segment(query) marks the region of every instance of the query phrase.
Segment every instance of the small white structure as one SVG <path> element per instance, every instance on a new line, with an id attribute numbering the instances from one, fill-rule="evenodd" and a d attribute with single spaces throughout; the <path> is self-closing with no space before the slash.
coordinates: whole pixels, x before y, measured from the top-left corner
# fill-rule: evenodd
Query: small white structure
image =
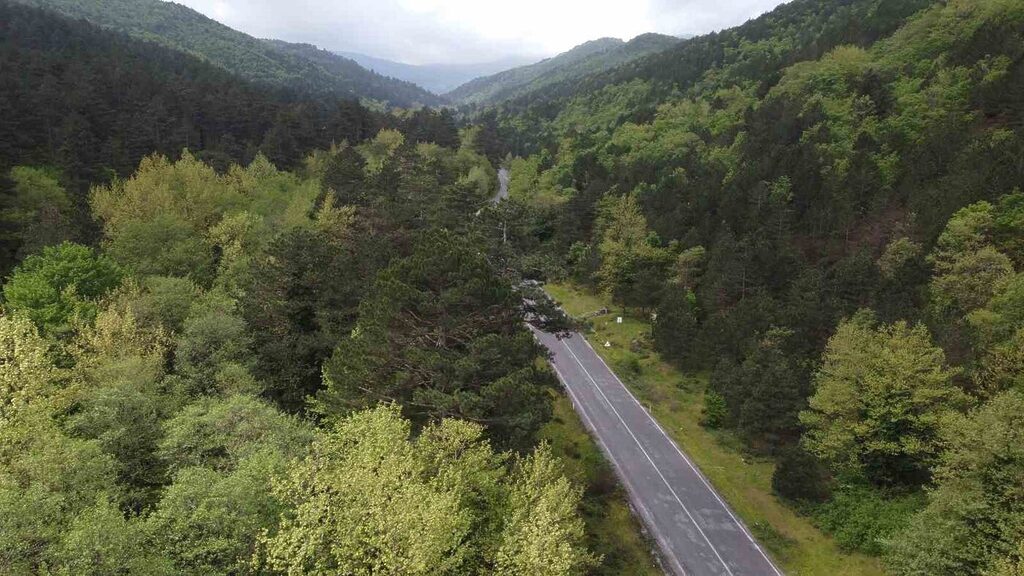
<path id="1" fill-rule="evenodd" d="M 616 323 L 618 324 L 622 324 L 623 322 L 623 318 L 620 316 L 619 315 L 616 319 Z"/>
<path id="2" fill-rule="evenodd" d="M 609 348 L 611 347 L 611 345 L 610 341 L 606 341 L 604 345 L 604 347 Z"/>

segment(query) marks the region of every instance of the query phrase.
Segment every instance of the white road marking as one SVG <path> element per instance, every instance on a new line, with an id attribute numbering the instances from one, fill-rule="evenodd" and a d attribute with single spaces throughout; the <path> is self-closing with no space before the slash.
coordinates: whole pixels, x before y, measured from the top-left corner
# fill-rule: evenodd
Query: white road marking
<path id="1" fill-rule="evenodd" d="M 647 518 L 647 522 L 663 550 L 669 555 L 672 562 L 679 572 L 680 576 L 687 576 L 686 572 L 676 555 L 674 551 L 657 528 L 653 516 L 647 508 L 640 497 L 640 492 L 635 489 L 619 463 L 612 452 L 598 434 L 596 425 L 591 419 L 584 406 L 570 386 L 568 381 L 553 362 L 550 362 L 552 367 L 568 392 L 577 412 L 581 415 L 603 453 L 608 457 L 614 467 L 619 471 L 618 475 L 626 485 L 627 490 L 635 495 L 635 503 L 640 509 L 641 514 Z"/>
<path id="2" fill-rule="evenodd" d="M 570 353 L 601 395 L 626 430 L 636 443 L 678 503 L 707 543 L 729 575 L 734 576 L 731 570 L 691 513 L 684 504 L 637 437 L 629 427 L 596 381 L 577 356 L 563 340 L 563 345 Z"/>
<path id="3" fill-rule="evenodd" d="M 763 550 L 743 523 L 734 514 L 731 509 L 722 499 L 704 476 L 672 439 L 656 419 L 647 411 L 633 394 L 618 377 L 615 373 L 584 337 L 580 335 L 584 342 L 601 362 L 616 381 L 626 392 L 668 441 L 696 475 L 697 475 L 734 522 L 751 542 L 773 570 L 777 576 L 783 576 L 781 572 Z"/>

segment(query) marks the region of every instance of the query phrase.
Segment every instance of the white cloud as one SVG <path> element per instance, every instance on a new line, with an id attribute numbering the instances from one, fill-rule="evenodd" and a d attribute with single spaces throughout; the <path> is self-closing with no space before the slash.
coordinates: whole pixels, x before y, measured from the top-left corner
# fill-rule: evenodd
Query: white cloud
<path id="1" fill-rule="evenodd" d="M 540 56 L 558 53 L 588 40 L 608 36 L 627 39 L 647 31 L 671 34 L 700 33 L 738 24 L 775 6 L 782 0 L 566 0 L 379 0 L 176 0 L 230 26 L 256 36 L 312 43 L 331 50 L 354 51 L 411 63 L 466 63 L 493 60 L 509 56 Z"/>

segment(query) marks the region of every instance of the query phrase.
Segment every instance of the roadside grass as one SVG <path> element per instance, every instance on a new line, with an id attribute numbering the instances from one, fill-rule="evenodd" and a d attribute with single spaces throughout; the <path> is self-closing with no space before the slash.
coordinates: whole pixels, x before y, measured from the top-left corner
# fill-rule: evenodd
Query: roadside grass
<path id="1" fill-rule="evenodd" d="M 619 483 L 613 471 L 573 408 L 570 400 L 564 393 L 554 392 L 553 418 L 540 432 L 541 439 L 549 442 L 554 453 L 562 458 L 566 474 L 579 485 L 585 487 L 582 509 L 591 551 L 602 556 L 602 564 L 591 573 L 596 576 L 616 576 L 626 574 L 640 576 L 662 576 L 662 572 L 656 563 L 653 553 L 654 544 L 648 539 L 639 521 L 630 510 L 625 492 Z"/>
<path id="2" fill-rule="evenodd" d="M 707 430 L 699 424 L 708 375 L 703 373 L 684 373 L 660 360 L 649 346 L 650 325 L 646 319 L 623 313 L 600 296 L 566 284 L 548 284 L 545 289 L 571 316 L 578 316 L 604 308 L 611 310 L 609 314 L 593 318 L 587 336 L 590 343 L 708 478 L 784 572 L 791 576 L 875 576 L 885 574 L 880 560 L 866 555 L 840 551 L 834 540 L 815 527 L 809 517 L 803 516 L 776 498 L 770 489 L 774 465 L 770 460 L 753 457 L 743 451 L 741 443 L 730 432 Z M 622 315 L 622 324 L 615 322 Z"/>

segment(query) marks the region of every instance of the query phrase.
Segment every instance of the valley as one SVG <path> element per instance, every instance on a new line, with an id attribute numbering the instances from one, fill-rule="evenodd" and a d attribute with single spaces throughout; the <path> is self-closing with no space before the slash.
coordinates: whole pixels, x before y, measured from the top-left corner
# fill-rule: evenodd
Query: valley
<path id="1" fill-rule="evenodd" d="M 442 3 L 316 2 L 0 0 L 0 574 L 296 574 L 569 576 L 654 575 L 1018 576 L 1024 568 L 1024 43 L 1024 5 L 1018 0 L 797 0 L 765 3 L 587 5 L 584 13 L 567 0 L 513 13 Z M 394 60 L 366 56 L 374 45 Z"/>

